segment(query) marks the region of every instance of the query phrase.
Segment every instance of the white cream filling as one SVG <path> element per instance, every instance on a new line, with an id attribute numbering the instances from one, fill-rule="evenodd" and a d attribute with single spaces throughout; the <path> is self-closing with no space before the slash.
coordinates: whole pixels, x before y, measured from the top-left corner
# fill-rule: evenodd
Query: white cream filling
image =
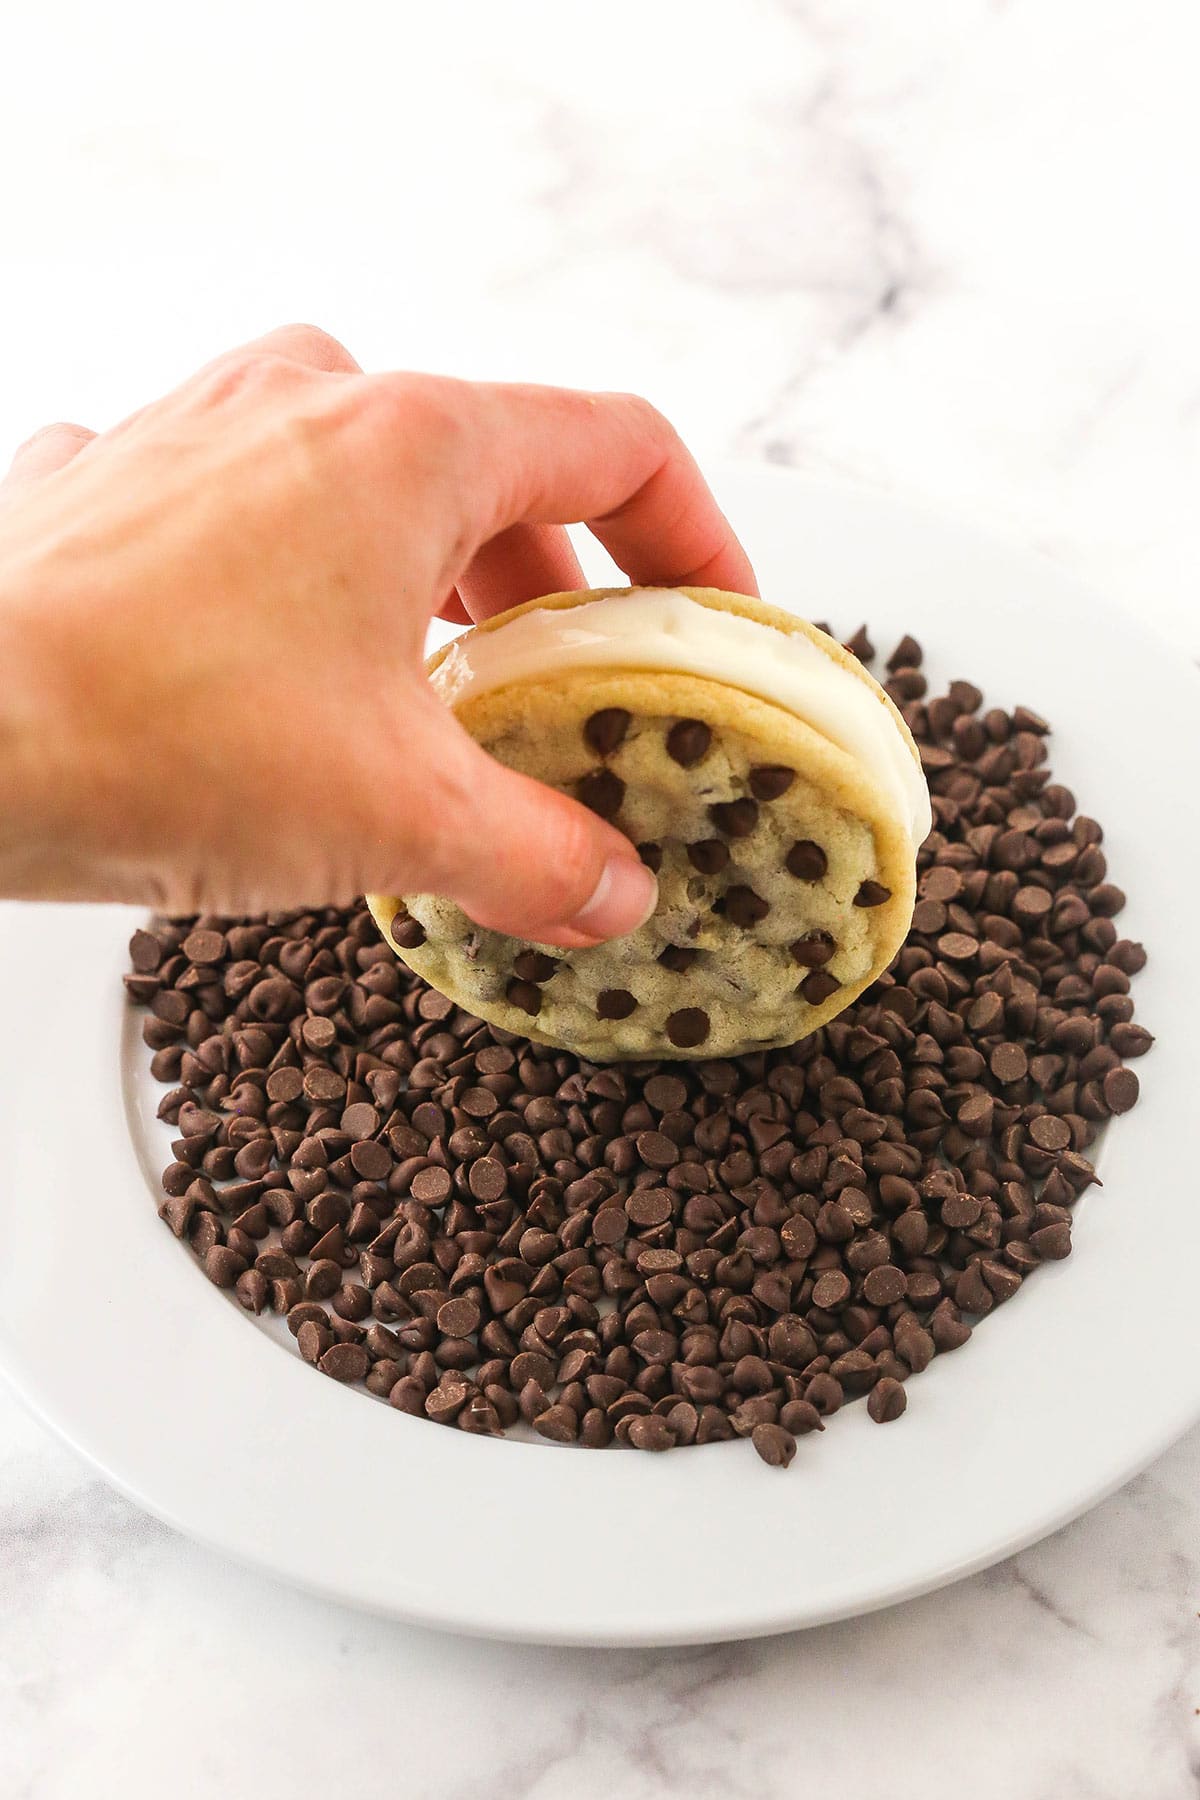
<path id="1" fill-rule="evenodd" d="M 701 605 L 675 589 L 641 589 L 564 608 L 535 609 L 493 631 L 468 633 L 453 643 L 431 679 L 437 694 L 452 707 L 477 694 L 527 680 L 552 680 L 559 671 L 608 668 L 675 671 L 722 682 L 781 707 L 812 726 L 855 759 L 888 798 L 907 825 L 915 848 L 922 842 L 933 824 L 928 791 L 921 769 L 894 717 L 864 682 L 800 634 L 784 633 L 745 617 Z"/>

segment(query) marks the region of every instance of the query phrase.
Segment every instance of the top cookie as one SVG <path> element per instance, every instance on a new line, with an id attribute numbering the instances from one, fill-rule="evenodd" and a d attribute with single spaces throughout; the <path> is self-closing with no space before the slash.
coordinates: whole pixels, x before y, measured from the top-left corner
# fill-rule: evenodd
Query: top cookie
<path id="1" fill-rule="evenodd" d="M 909 732 L 882 690 L 848 652 L 808 624 L 747 597 L 686 588 L 668 591 L 611 590 L 546 597 L 491 620 L 429 660 L 435 687 L 440 679 L 463 726 L 499 761 L 576 797 L 627 834 L 659 879 L 659 904 L 647 924 L 629 937 L 581 951 L 535 946 L 477 927 L 451 902 L 435 896 L 368 897 L 376 921 L 412 968 L 469 1011 L 520 1034 L 597 1059 L 725 1056 L 795 1041 L 841 1010 L 888 964 L 907 932 L 913 905 L 916 833 L 925 834 L 919 766 Z M 763 695 L 809 692 L 825 730 Z M 482 639 L 532 615 L 543 615 L 479 655 Z M 706 672 L 714 667 L 759 687 L 757 693 Z M 579 627 L 564 640 L 562 613 L 578 610 Z M 872 709 L 846 681 L 864 685 Z M 789 689 L 788 658 L 798 666 Z"/>

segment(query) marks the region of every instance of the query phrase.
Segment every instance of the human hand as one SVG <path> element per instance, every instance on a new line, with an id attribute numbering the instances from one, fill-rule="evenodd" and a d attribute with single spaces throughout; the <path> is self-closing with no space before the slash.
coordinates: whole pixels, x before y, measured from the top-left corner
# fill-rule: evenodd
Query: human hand
<path id="1" fill-rule="evenodd" d="M 227 355 L 108 433 L 56 425 L 21 448 L 0 500 L 0 895 L 145 902 L 167 912 L 248 912 L 348 900 L 361 891 L 446 893 L 482 925 L 543 942 L 577 946 L 635 929 L 654 902 L 654 880 L 623 835 L 570 799 L 488 758 L 433 695 L 421 663 L 431 616 L 477 620 L 545 592 L 585 585 L 562 525 L 583 519 L 634 582 L 691 583 L 755 592 L 748 562 L 678 437 L 658 413 L 637 398 L 396 374 L 365 375 L 334 339 L 298 325 Z"/>

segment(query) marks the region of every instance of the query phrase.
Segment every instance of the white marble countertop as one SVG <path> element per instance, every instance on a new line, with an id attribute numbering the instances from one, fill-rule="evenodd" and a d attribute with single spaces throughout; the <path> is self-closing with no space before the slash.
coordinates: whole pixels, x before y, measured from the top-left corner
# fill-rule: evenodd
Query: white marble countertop
<path id="1" fill-rule="evenodd" d="M 296 316 L 325 324 L 365 362 L 645 390 L 704 452 L 758 457 L 879 484 L 982 516 L 1121 597 L 1190 655 L 1200 654 L 1200 255 L 1194 225 L 1200 16 L 1183 0 L 1097 6 L 1080 0 L 610 0 L 602 10 L 535 1 L 316 5 L 224 0 L 199 10 L 52 0 L 8 25 L 0 81 L 0 303 L 5 350 L 0 447 L 57 416 L 103 426 L 229 343 Z M 779 1641 L 673 1653 L 552 1652 L 455 1641 L 343 1612 L 228 1567 L 133 1511 L 0 1395 L 0 1793 L 8 1800 L 201 1800 L 322 1790 L 519 1800 L 885 1793 L 898 1800 L 1191 1800 L 1200 1790 L 1200 1432 L 1083 1521 L 991 1573 L 883 1615 Z"/>

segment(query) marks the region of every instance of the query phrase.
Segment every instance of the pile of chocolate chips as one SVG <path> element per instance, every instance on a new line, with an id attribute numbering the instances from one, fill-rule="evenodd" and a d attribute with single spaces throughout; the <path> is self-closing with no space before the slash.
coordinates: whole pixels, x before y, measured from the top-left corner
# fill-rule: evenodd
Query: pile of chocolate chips
<path id="1" fill-rule="evenodd" d="M 905 1411 L 908 1378 L 958 1346 L 1044 1262 L 1070 1254 L 1073 1204 L 1096 1177 L 1086 1153 L 1106 1120 L 1136 1103 L 1139 1079 L 1129 1065 L 1153 1040 L 1133 1019 L 1130 982 L 1146 955 L 1114 927 L 1125 896 L 1108 881 L 1101 829 L 1049 775 L 1045 723 L 1026 709 L 983 711 L 980 690 L 965 680 L 928 699 L 918 643 L 906 637 L 889 660 L 887 684 L 915 735 L 932 791 L 935 829 L 919 853 L 919 896 L 910 937 L 890 970 L 835 1022 L 790 1048 L 728 1060 L 596 1065 L 481 1023 L 411 975 L 382 941 L 364 906 L 250 919 L 161 920 L 133 936 L 128 984 L 158 1080 L 173 1084 L 158 1111 L 177 1128 L 160 1215 L 243 1308 L 284 1314 L 302 1356 L 331 1379 L 364 1385 L 402 1411 L 488 1435 L 526 1419 L 547 1440 L 654 1450 L 743 1436 L 775 1467 L 790 1463 L 797 1440 L 858 1395 L 879 1423 Z M 866 661 L 874 654 L 862 632 L 849 645 Z"/>

